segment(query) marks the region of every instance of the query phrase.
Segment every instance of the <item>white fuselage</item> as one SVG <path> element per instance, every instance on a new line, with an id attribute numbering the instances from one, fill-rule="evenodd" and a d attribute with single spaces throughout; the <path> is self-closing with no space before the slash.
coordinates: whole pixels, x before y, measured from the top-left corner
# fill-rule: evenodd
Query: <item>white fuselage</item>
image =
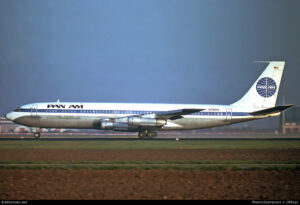
<path id="1" fill-rule="evenodd" d="M 206 128 L 225 125 L 252 120 L 267 117 L 265 116 L 253 116 L 248 113 L 258 110 L 257 108 L 243 108 L 227 105 L 176 104 L 154 104 L 112 103 L 97 103 L 65 102 L 55 103 L 57 102 L 51 102 L 47 103 L 35 103 L 22 106 L 16 110 L 7 114 L 6 117 L 11 120 L 19 124 L 39 128 L 68 128 L 91 129 L 101 129 L 99 122 L 105 119 L 112 119 L 130 116 L 144 115 L 162 111 L 166 111 L 191 108 L 192 109 L 204 109 L 202 111 L 182 116 L 182 118 L 173 120 L 168 119 L 166 124 L 160 127 L 150 128 L 153 130 L 181 130 Z"/>
<path id="2" fill-rule="evenodd" d="M 199 129 L 226 125 L 241 122 L 279 115 L 281 111 L 291 106 L 275 106 L 279 88 L 285 64 L 285 61 L 270 61 L 265 69 L 250 88 L 244 96 L 234 103 L 230 105 L 173 104 L 140 104 L 126 103 L 101 103 L 63 102 L 35 103 L 22 106 L 14 111 L 7 114 L 6 118 L 19 124 L 25 125 L 37 128 L 72 128 L 95 129 L 105 129 L 110 130 L 139 132 L 140 138 L 157 136 L 155 130 L 178 130 Z M 39 137 L 39 133 L 35 133 L 35 137 Z"/>

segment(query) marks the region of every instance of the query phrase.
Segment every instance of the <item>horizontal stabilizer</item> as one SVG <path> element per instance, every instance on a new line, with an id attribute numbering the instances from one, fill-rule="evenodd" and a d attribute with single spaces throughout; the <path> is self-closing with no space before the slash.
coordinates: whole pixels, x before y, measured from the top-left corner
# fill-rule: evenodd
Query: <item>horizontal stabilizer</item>
<path id="1" fill-rule="evenodd" d="M 177 110 L 163 111 L 155 113 L 156 114 L 156 118 L 163 119 L 169 119 L 173 120 L 177 119 L 182 118 L 182 115 L 185 115 L 193 113 L 202 111 L 203 110 L 205 109 L 181 109 Z"/>
<path id="2" fill-rule="evenodd" d="M 289 108 L 295 105 L 293 104 L 287 104 L 289 105 L 284 105 L 278 106 L 271 108 L 261 110 L 250 113 L 248 113 L 255 116 L 258 115 L 265 115 L 277 113 Z"/>

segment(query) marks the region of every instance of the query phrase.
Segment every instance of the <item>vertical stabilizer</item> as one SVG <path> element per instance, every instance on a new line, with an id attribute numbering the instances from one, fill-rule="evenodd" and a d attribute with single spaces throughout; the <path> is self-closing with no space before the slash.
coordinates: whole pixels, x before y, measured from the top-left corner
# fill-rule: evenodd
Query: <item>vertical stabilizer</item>
<path id="1" fill-rule="evenodd" d="M 275 105 L 278 93 L 283 72 L 285 64 L 285 61 L 270 61 L 268 65 L 264 71 L 255 82 L 249 90 L 241 99 L 236 102 L 232 104 L 232 106 L 247 107 L 263 108 L 267 108 L 274 107 Z"/>

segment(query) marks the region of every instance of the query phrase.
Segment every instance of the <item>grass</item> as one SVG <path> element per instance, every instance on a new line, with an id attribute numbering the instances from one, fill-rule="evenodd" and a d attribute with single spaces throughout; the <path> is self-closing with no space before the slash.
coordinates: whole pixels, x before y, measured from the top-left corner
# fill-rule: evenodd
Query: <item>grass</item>
<path id="1" fill-rule="evenodd" d="M 276 166 L 274 165 L 268 166 L 246 165 L 248 166 L 238 165 L 217 165 L 219 164 L 213 165 L 191 166 L 185 165 L 187 166 L 180 166 L 168 164 L 160 166 L 156 165 L 138 166 L 131 166 L 127 164 L 121 166 L 113 164 L 106 166 L 84 166 L 80 165 L 64 166 L 56 166 L 42 165 L 44 164 L 38 165 L 24 165 L 18 166 L 13 164 L 6 166 L 0 166 L 0 169 L 33 169 L 38 170 L 51 169 L 76 170 L 80 169 L 99 170 L 126 170 L 130 169 L 139 170 L 150 170 L 154 169 L 167 170 L 187 170 L 218 171 L 218 170 L 225 171 L 237 171 L 241 170 L 246 171 L 252 170 L 250 171 L 280 171 L 284 170 L 293 171 L 300 171 L 300 166 L 296 165 L 288 166 Z"/>
<path id="2" fill-rule="evenodd" d="M 182 140 L 178 141 L 172 140 L 107 140 L 81 141 L 49 141 L 45 140 L 27 141 L 8 141 L 0 141 L 0 150 L 51 149 L 61 149 L 66 150 L 70 149 L 117 150 L 127 150 L 150 149 L 154 150 L 163 149 L 247 149 L 300 149 L 300 140 Z M 159 169 L 168 170 L 172 169 L 189 170 L 285 170 L 300 171 L 300 161 L 263 161 L 248 160 L 242 161 L 228 160 L 220 161 L 216 160 L 208 161 L 193 160 L 175 161 L 135 161 L 125 160 L 123 161 L 86 161 L 82 162 L 50 161 L 0 161 L 0 169 L 97 169 L 102 170 L 125 169 L 141 169 L 145 170 L 152 169 Z"/>
<path id="3" fill-rule="evenodd" d="M 85 169 L 108 170 L 112 170 L 119 169 L 117 170 L 136 169 L 147 170 L 151 169 L 174 170 L 222 170 L 226 171 L 245 170 L 281 170 L 300 171 L 300 161 L 234 161 L 236 160 L 230 161 L 226 160 L 222 161 L 212 161 L 186 160 L 184 161 L 110 161 L 76 162 L 54 161 L 0 161 L 0 169 L 38 169 L 36 170 L 45 169 L 63 169 L 67 170 L 72 169 Z"/>
<path id="4" fill-rule="evenodd" d="M 225 160 L 214 160 L 208 161 L 192 160 L 170 161 L 137 161 L 133 160 L 119 161 L 111 161 L 113 160 L 105 161 L 71 161 L 73 162 L 67 161 L 19 161 L 12 160 L 8 161 L 0 161 L 0 165 L 7 164 L 51 164 L 62 164 L 69 165 L 67 164 L 82 165 L 111 165 L 115 164 L 120 165 L 149 165 L 153 164 L 162 165 L 208 165 L 213 164 L 211 165 L 218 164 L 222 165 L 226 164 L 230 165 L 231 164 L 240 164 L 267 165 L 289 165 L 287 164 L 296 165 L 300 165 L 300 161 L 282 161 L 252 160 L 247 160 L 243 161 L 237 160 L 229 160 L 231 161 Z"/>
<path id="5" fill-rule="evenodd" d="M 28 141 L 0 141 L 0 150 L 7 149 L 97 149 L 104 150 L 109 149 L 113 150 L 148 149 L 300 149 L 300 140 L 182 140 L 178 141 L 166 140 L 133 140 L 127 141 L 123 140 L 101 141 L 97 140 L 93 141 L 48 141 L 44 140 Z"/>

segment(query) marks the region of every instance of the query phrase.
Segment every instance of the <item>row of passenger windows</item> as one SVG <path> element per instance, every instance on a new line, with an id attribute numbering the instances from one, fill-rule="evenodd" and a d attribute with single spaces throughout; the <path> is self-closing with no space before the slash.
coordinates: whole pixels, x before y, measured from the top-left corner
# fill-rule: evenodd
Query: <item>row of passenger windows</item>
<path id="1" fill-rule="evenodd" d="M 108 114 L 150 114 L 155 112 L 153 111 L 145 111 L 121 110 L 65 110 L 47 109 L 41 109 L 37 111 L 39 112 L 43 112 L 60 113 L 91 113 Z"/>
<path id="2" fill-rule="evenodd" d="M 218 116 L 223 116 L 223 112 L 195 112 L 197 113 L 192 113 L 192 115 L 203 115 Z M 225 116 L 225 113 L 224 114 Z"/>
<path id="3" fill-rule="evenodd" d="M 16 112 L 38 112 L 57 113 L 89 113 L 108 114 L 149 114 L 157 112 L 160 112 L 158 111 L 145 111 L 127 110 L 80 110 L 54 109 L 23 109 L 19 108 L 14 111 Z M 224 112 L 196 112 L 189 115 L 201 115 L 218 116 L 222 116 L 227 114 Z"/>

